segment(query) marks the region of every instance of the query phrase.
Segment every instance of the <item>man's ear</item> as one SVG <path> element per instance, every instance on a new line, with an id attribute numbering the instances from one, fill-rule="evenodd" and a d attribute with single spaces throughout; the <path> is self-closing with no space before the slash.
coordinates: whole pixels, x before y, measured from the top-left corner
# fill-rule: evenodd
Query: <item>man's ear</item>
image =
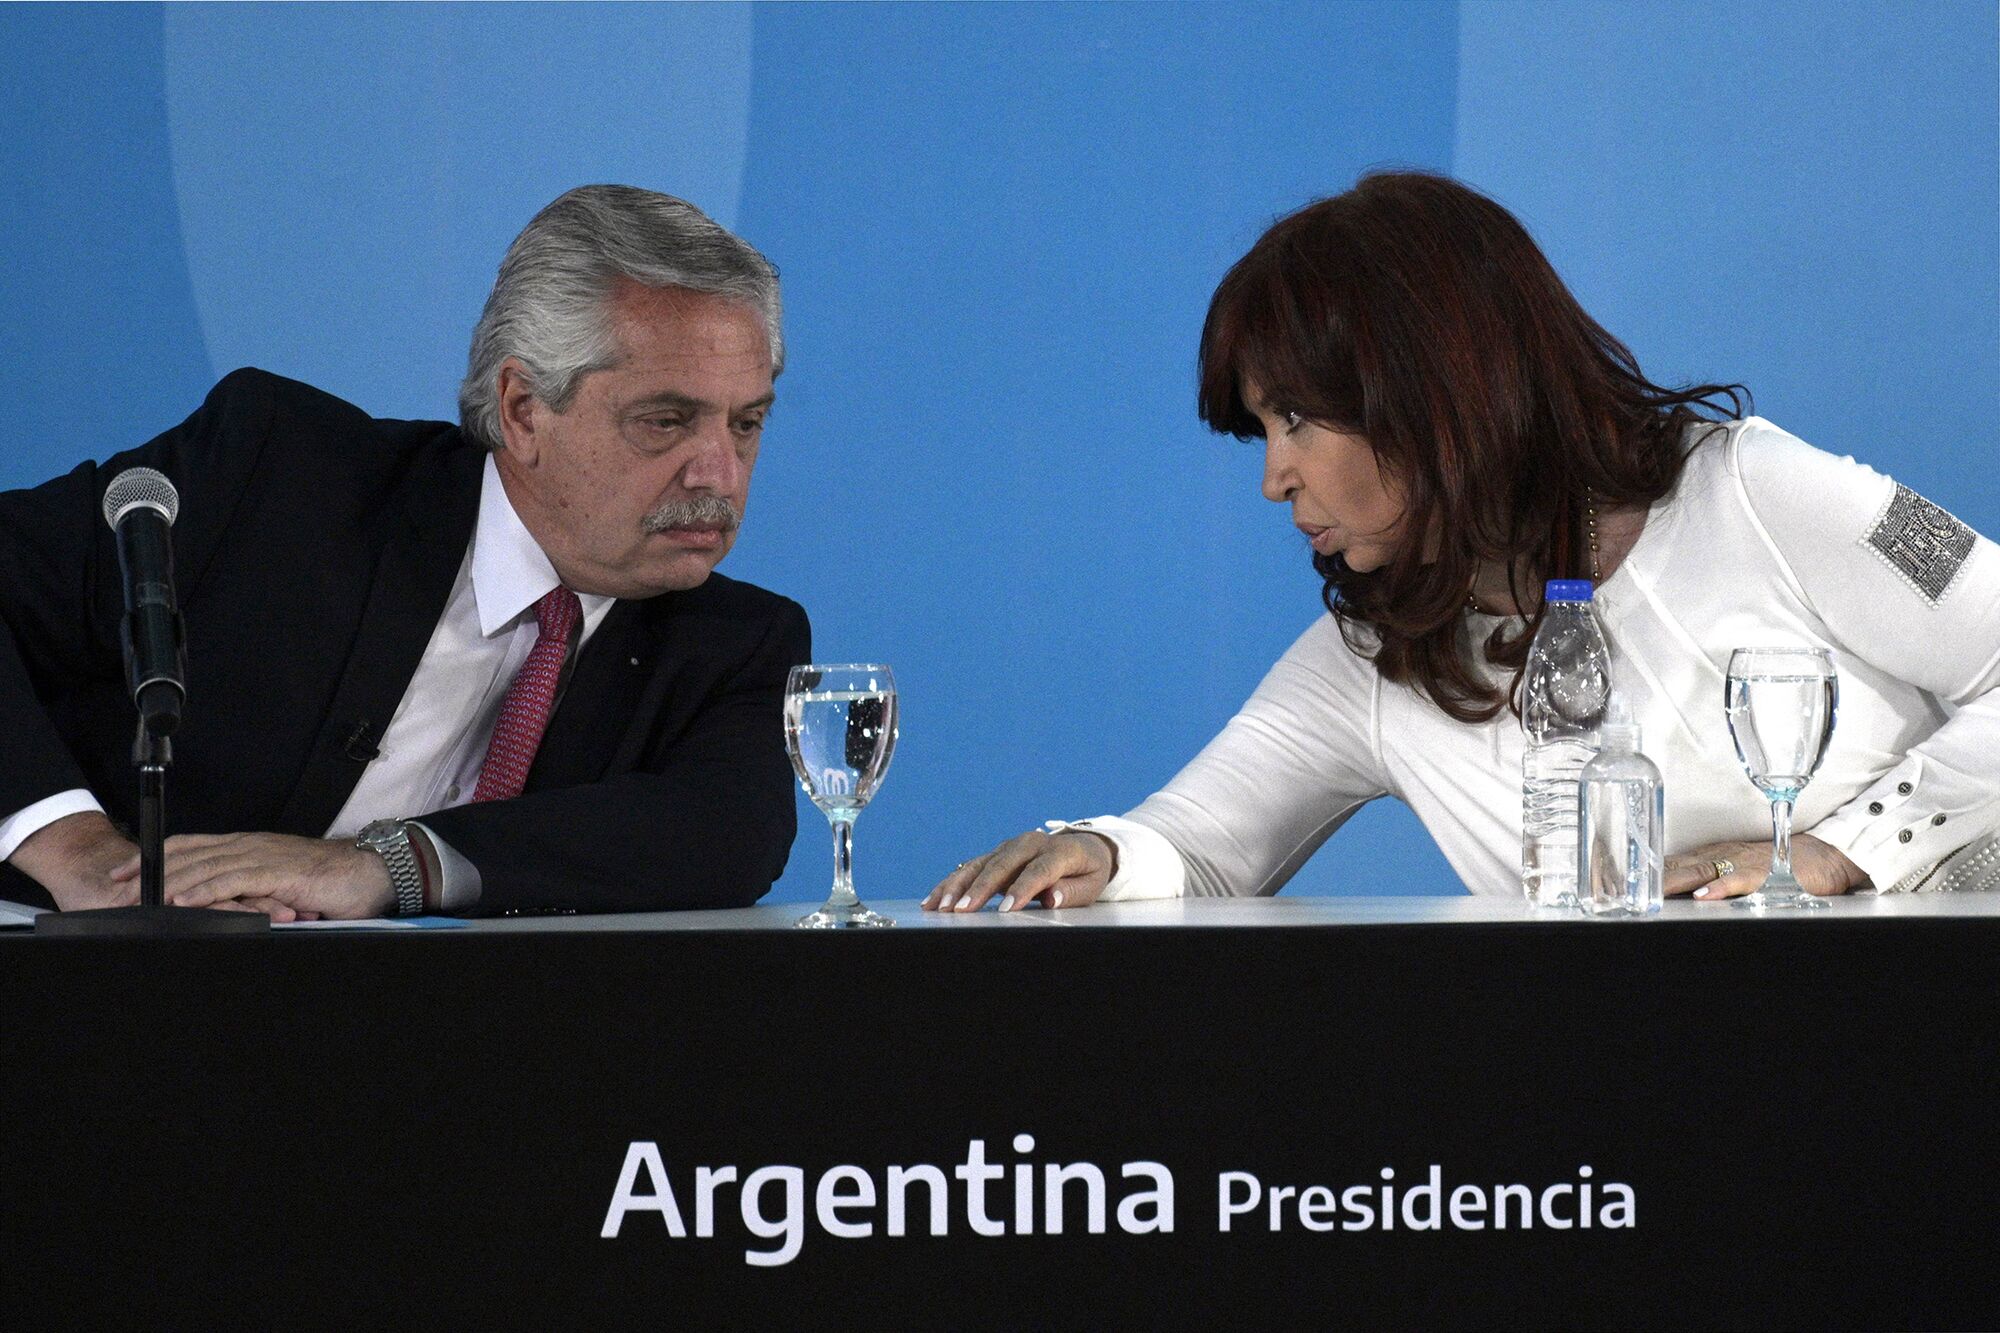
<path id="1" fill-rule="evenodd" d="M 538 460 L 541 438 L 540 427 L 547 409 L 534 394 L 528 370 L 518 359 L 510 357 L 503 361 L 497 375 L 497 398 L 502 450 L 521 466 L 532 468 Z"/>

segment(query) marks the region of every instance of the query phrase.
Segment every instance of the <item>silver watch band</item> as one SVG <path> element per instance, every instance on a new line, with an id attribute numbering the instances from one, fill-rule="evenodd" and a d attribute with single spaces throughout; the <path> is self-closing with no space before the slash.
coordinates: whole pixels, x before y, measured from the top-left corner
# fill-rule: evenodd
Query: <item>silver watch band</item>
<path id="1" fill-rule="evenodd" d="M 389 912 L 390 916 L 403 917 L 420 915 L 424 912 L 423 877 L 411 839 L 410 827 L 402 820 L 386 819 L 372 822 L 362 829 L 356 840 L 356 846 L 375 852 L 381 857 L 388 872 L 394 897 Z"/>

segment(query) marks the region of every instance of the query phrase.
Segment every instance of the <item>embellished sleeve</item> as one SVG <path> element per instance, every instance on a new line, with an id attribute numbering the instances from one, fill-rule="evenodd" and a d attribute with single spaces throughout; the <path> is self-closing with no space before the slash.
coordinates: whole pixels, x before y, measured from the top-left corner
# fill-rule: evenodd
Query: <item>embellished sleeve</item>
<path id="1" fill-rule="evenodd" d="M 1843 851 L 1882 889 L 1913 888 L 1952 853 L 1988 841 L 2000 827 L 2000 548 L 1932 501 L 1855 461 L 1821 452 L 1763 422 L 1754 422 L 1738 437 L 1736 463 L 1746 502 L 1760 529 L 1839 648 L 1935 697 L 1941 723 L 1870 787 L 1807 832 Z"/>

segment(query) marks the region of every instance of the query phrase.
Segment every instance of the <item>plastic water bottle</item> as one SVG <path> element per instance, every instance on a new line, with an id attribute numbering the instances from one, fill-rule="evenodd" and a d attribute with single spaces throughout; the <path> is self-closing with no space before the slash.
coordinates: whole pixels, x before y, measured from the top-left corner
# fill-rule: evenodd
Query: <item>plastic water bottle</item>
<path id="1" fill-rule="evenodd" d="M 1546 583 L 1544 617 L 1530 648 L 1524 683 L 1523 719 L 1528 741 L 1523 759 L 1523 885 L 1528 901 L 1539 907 L 1574 907 L 1577 903 L 1577 821 L 1580 773 L 1597 749 L 1597 729 L 1610 693 L 1609 650 L 1592 608 L 1592 583 L 1584 580 L 1556 580 Z"/>
<path id="2" fill-rule="evenodd" d="M 1664 894 L 1664 792 L 1660 771 L 1641 751 L 1641 729 L 1615 692 L 1599 726 L 1599 751 L 1580 773 L 1578 895 L 1582 906 L 1593 915 L 1644 915 L 1660 912 Z"/>

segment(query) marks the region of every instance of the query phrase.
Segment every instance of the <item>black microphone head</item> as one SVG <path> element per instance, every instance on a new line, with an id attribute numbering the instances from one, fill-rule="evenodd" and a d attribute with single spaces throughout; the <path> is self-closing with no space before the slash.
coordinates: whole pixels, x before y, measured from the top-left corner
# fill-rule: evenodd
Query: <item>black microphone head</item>
<path id="1" fill-rule="evenodd" d="M 103 500 L 103 514 L 109 526 L 115 531 L 128 513 L 139 508 L 151 509 L 161 514 L 170 527 L 177 517 L 179 501 L 176 489 L 166 476 L 154 469 L 135 466 L 120 473 L 110 483 Z"/>

